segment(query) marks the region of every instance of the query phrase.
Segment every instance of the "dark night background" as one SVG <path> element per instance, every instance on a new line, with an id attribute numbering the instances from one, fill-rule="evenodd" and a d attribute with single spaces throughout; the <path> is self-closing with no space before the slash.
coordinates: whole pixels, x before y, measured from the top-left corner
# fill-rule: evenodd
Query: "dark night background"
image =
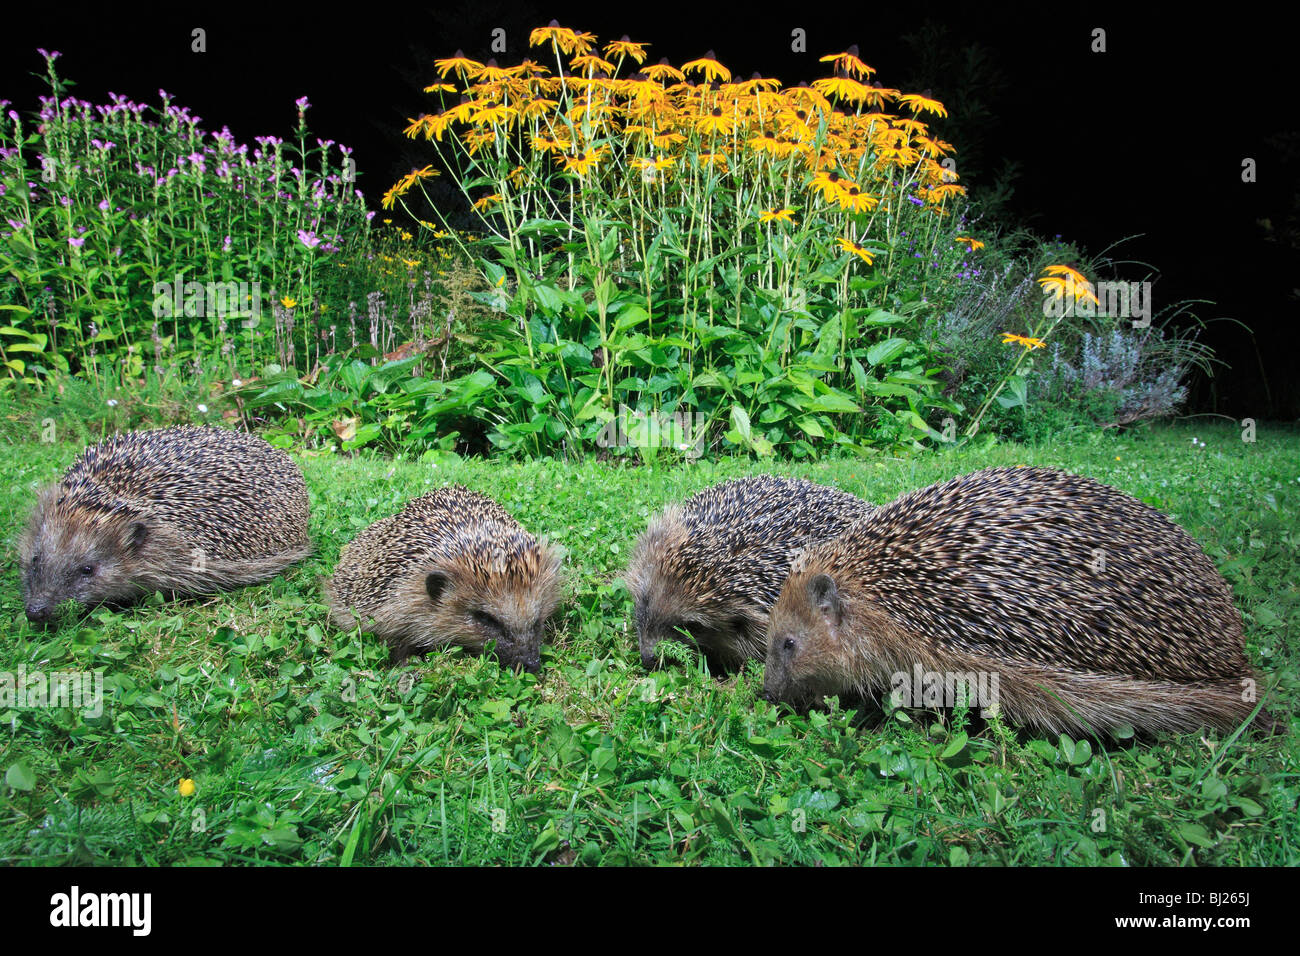
<path id="1" fill-rule="evenodd" d="M 791 5 L 782 12 L 741 4 L 525 4 L 459 1 L 451 4 L 187 8 L 39 6 L 4 15 L 0 96 L 21 110 L 34 109 L 44 89 L 37 47 L 61 50 L 60 75 L 76 82 L 75 95 L 100 102 L 108 90 L 154 104 L 162 86 L 213 130 L 227 124 L 240 141 L 292 131 L 297 96 L 308 95 L 313 133 L 354 147 L 362 187 L 375 205 L 388 185 L 430 157 L 399 134 L 407 120 L 436 105 L 419 90 L 435 79 L 432 60 L 460 49 L 485 61 L 494 27 L 506 29 L 508 64 L 528 55 L 527 32 L 555 17 L 562 25 L 596 33 L 602 43 L 626 34 L 677 65 L 711 50 L 738 77 L 757 72 L 793 83 L 826 75 L 816 58 L 856 44 L 883 84 L 912 92 L 930 88 L 954 115 L 940 133 L 957 147 L 958 170 L 977 200 L 1013 162 L 1018 172 L 1005 214 L 1050 237 L 1058 233 L 1095 253 L 1132 235 L 1112 256 L 1153 265 L 1161 274 L 1154 290 L 1156 307 L 1181 299 L 1213 300 L 1196 311 L 1209 325 L 1203 336 L 1230 367 L 1195 385 L 1188 411 L 1285 420 L 1299 418 L 1300 278 L 1300 136 L 1290 98 L 1295 54 L 1289 32 L 1262 13 L 1219 9 L 1211 15 L 1109 6 Z M 1106 29 L 1108 53 L 1090 53 L 1091 30 Z M 806 29 L 808 53 L 791 53 L 791 30 Z M 190 31 L 207 30 L 207 53 L 192 53 Z M 1240 181 L 1244 157 L 1257 160 L 1257 183 Z M 1135 266 L 1120 272 L 1125 279 L 1145 279 L 1145 269 Z"/>

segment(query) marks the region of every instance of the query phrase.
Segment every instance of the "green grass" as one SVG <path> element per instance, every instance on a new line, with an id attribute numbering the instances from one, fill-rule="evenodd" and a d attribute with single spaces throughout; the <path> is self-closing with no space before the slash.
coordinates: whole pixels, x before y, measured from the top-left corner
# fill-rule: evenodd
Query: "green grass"
<path id="1" fill-rule="evenodd" d="M 317 555 L 270 584 L 208 598 L 92 612 L 54 632 L 35 632 L 23 620 L 13 541 L 32 503 L 34 484 L 55 478 L 80 449 L 68 444 L 18 443 L 0 459 L 0 527 L 10 540 L 0 572 L 0 671 L 102 670 L 107 700 L 99 718 L 68 708 L 0 709 L 0 861 L 11 863 L 608 864 L 616 863 L 1165 864 L 1289 864 L 1300 863 L 1294 706 L 1300 624 L 1300 435 L 1266 428 L 1248 445 L 1235 428 L 1198 425 L 1098 436 L 1040 448 L 1001 446 L 921 457 L 775 465 L 736 460 L 657 470 L 555 462 L 424 465 L 375 459 L 301 458 L 311 491 Z M 1271 708 L 1293 728 L 1273 739 L 1193 734 L 1108 744 L 1041 738 L 992 724 L 977 731 L 958 714 L 915 711 L 865 717 L 848 709 L 795 717 L 760 700 L 761 668 L 719 680 L 693 655 L 650 675 L 640 667 L 626 591 L 616 579 L 638 532 L 656 509 L 719 480 L 769 470 L 803 476 L 883 502 L 905 491 L 984 466 L 1019 463 L 1057 466 L 1092 476 L 1159 506 L 1202 543 L 1233 586 L 1246 626 L 1248 654 L 1267 677 Z M 453 649 L 392 669 L 378 641 L 329 626 L 318 587 L 344 544 L 362 528 L 431 486 L 458 481 L 495 497 L 529 529 L 567 547 L 571 598 L 560 612 L 538 676 L 516 674 Z M 181 777 L 196 781 L 193 797 L 177 793 Z"/>

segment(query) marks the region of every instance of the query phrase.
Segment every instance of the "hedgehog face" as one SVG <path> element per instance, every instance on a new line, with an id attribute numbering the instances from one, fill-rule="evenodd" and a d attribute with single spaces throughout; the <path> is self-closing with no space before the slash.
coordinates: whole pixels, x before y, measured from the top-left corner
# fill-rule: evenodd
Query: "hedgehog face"
<path id="1" fill-rule="evenodd" d="M 534 673 L 540 669 L 540 652 L 547 624 L 559 601 L 559 555 L 549 549 L 538 548 L 523 564 L 533 569 L 531 573 L 521 575 L 516 567 L 499 569 L 485 576 L 459 574 L 457 569 L 434 569 L 425 576 L 424 587 L 428 607 L 424 631 L 440 638 L 439 643 L 453 643 L 475 651 L 482 651 L 494 644 L 496 656 L 502 663 Z"/>
<path id="2" fill-rule="evenodd" d="M 635 604 L 635 618 L 638 634 L 638 643 L 643 665 L 650 670 L 657 666 L 657 648 L 660 641 L 667 639 L 682 641 L 696 647 L 721 669 L 732 669 L 742 665 L 747 656 L 745 652 L 753 646 L 761 648 L 763 621 L 755 621 L 753 614 L 727 607 L 705 608 L 687 596 L 684 590 L 672 587 L 661 579 L 645 593 L 637 597 Z"/>
<path id="3" fill-rule="evenodd" d="M 48 624 L 55 622 L 59 606 L 70 600 L 84 606 L 129 600 L 137 595 L 132 572 L 134 558 L 139 556 L 149 536 L 146 522 L 122 518 L 96 523 L 66 521 L 56 512 L 48 515 L 42 507 L 35 516 L 21 547 L 21 576 L 26 617 L 33 623 Z"/>
<path id="4" fill-rule="evenodd" d="M 789 578 L 770 616 L 763 696 L 772 701 L 784 701 L 798 708 L 810 706 L 825 696 L 850 690 L 852 667 L 849 642 L 845 639 L 846 607 L 836 582 L 830 575 L 799 573 Z"/>

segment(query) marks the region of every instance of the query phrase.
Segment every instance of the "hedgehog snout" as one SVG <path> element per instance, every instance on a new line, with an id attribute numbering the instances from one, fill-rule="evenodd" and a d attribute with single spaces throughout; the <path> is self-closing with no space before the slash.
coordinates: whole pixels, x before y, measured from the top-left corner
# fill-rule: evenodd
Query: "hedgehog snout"
<path id="1" fill-rule="evenodd" d="M 33 601 L 25 603 L 25 613 L 29 623 L 45 625 L 51 623 L 55 616 L 55 605 L 47 601 Z"/>

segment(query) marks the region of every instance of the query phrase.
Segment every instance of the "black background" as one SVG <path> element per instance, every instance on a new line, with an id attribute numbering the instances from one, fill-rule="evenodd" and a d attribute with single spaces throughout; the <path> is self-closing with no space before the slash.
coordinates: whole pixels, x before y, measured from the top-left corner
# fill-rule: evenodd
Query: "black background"
<path id="1" fill-rule="evenodd" d="M 941 132 L 958 147 L 958 171 L 977 198 L 1008 160 L 1020 165 L 1008 213 L 1046 236 L 1061 235 L 1096 253 L 1131 235 L 1113 256 L 1148 263 L 1162 274 L 1154 289 L 1156 306 L 1184 299 L 1213 300 L 1195 311 L 1209 325 L 1203 335 L 1229 367 L 1195 385 L 1188 410 L 1285 421 L 1300 418 L 1300 383 L 1295 356 L 1300 343 L 1300 224 L 1297 220 L 1300 141 L 1293 102 L 1295 54 L 1289 30 L 1250 7 L 1213 7 L 1197 13 L 1131 4 L 1074 6 L 1047 5 L 793 4 L 774 14 L 771 6 L 640 3 L 535 5 L 460 1 L 448 4 L 349 4 L 325 8 L 222 5 L 125 6 L 31 5 L 7 14 L 0 49 L 0 98 L 31 111 L 44 91 L 38 47 L 60 50 L 59 74 L 76 82 L 75 95 L 101 103 L 108 90 L 154 104 L 162 87 L 215 130 L 228 125 L 241 143 L 266 133 L 285 137 L 296 124 L 295 98 L 309 96 L 312 133 L 355 147 L 361 185 L 373 204 L 394 180 L 432 157 L 400 135 L 406 120 L 436 107 L 419 89 L 435 79 L 432 61 L 458 49 L 486 61 L 493 28 L 506 30 L 506 64 L 528 56 L 527 32 L 551 19 L 611 41 L 626 33 L 677 65 L 710 49 L 739 78 L 756 71 L 791 84 L 827 75 L 817 58 L 856 43 L 882 83 L 909 92 L 927 89 L 953 109 L 958 126 Z M 791 31 L 805 29 L 808 53 L 791 53 Z M 191 30 L 205 29 L 207 53 L 191 52 Z M 1089 52 L 1095 28 L 1106 30 L 1107 53 Z M 1258 182 L 1241 182 L 1245 157 L 1258 162 Z M 981 50 L 981 67 L 965 70 L 972 45 Z M 1146 269 L 1131 265 L 1120 276 L 1145 279 Z"/>

